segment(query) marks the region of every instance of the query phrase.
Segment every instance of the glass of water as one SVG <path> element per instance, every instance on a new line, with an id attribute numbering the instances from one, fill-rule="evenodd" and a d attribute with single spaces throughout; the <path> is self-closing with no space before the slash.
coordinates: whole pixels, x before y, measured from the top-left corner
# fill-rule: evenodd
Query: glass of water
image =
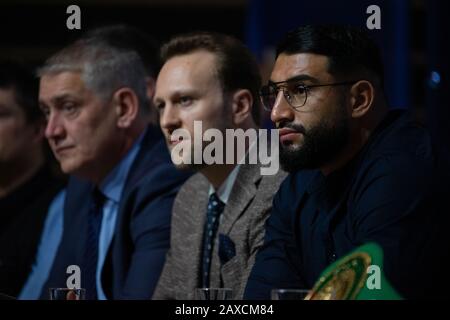
<path id="1" fill-rule="evenodd" d="M 50 296 L 50 300 L 85 300 L 85 289 L 81 289 L 81 288 L 77 289 L 61 288 L 50 288 L 49 290 Z"/>
<path id="2" fill-rule="evenodd" d="M 303 300 L 307 297 L 310 292 L 310 290 L 304 289 L 274 289 L 272 290 L 271 291 L 271 299 L 274 300 Z"/>

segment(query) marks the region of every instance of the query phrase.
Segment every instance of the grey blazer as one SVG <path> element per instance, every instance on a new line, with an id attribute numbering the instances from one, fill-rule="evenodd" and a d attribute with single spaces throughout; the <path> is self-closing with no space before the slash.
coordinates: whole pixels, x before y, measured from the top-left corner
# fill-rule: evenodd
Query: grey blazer
<path id="1" fill-rule="evenodd" d="M 241 300 L 258 249 L 263 243 L 265 222 L 271 210 L 273 197 L 287 174 L 281 170 L 274 176 L 260 176 L 260 165 L 243 164 L 240 168 L 228 201 L 221 218 L 218 233 L 226 236 L 235 246 L 235 256 L 224 263 L 220 262 L 218 250 L 219 246 L 217 237 L 215 242 L 211 264 L 211 288 L 220 286 L 233 289 L 233 298 Z M 194 299 L 194 289 L 200 286 L 200 269 L 203 234 L 210 183 L 202 174 L 197 173 L 188 180 L 181 188 L 175 200 L 173 209 L 171 227 L 171 244 L 162 273 L 152 299 Z"/>

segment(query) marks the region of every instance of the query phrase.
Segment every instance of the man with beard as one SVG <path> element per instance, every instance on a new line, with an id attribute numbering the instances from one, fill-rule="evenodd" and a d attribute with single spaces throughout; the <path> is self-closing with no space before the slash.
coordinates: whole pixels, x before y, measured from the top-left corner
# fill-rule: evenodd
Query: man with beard
<path id="1" fill-rule="evenodd" d="M 288 33 L 277 48 L 277 57 L 268 85 L 262 88 L 261 95 L 265 107 L 271 111 L 271 117 L 280 131 L 280 163 L 290 174 L 283 183 L 274 199 L 273 210 L 266 226 L 265 243 L 258 255 L 246 288 L 245 297 L 249 299 L 269 298 L 270 290 L 276 288 L 292 288 L 311 289 L 325 268 L 354 249 L 368 242 L 376 242 L 384 251 L 384 264 L 382 272 L 404 298 L 445 297 L 445 267 L 442 261 L 448 261 L 449 243 L 444 233 L 449 226 L 448 179 L 443 177 L 448 164 L 443 162 L 427 131 L 415 123 L 407 111 L 389 110 L 383 91 L 383 68 L 378 49 L 365 33 L 355 28 L 332 26 L 305 26 Z"/>
<path id="2" fill-rule="evenodd" d="M 180 141 L 175 136 L 175 130 L 184 129 L 194 138 L 194 121 L 201 121 L 203 130 L 216 129 L 224 134 L 226 129 L 256 130 L 259 114 L 258 90 L 261 82 L 258 67 L 250 53 L 238 40 L 225 35 L 210 33 L 194 33 L 174 38 L 162 48 L 162 54 L 164 64 L 157 79 L 154 103 L 160 114 L 160 124 L 172 153 L 172 160 L 176 157 L 174 149 L 178 143 L 189 143 L 190 147 L 181 157 L 188 160 L 179 164 L 178 169 L 192 168 L 198 172 L 182 186 L 174 204 L 171 227 L 171 245 L 162 274 L 154 295 L 153 299 L 193 299 L 196 287 L 221 287 L 233 289 L 233 297 L 241 297 L 258 248 L 262 245 L 265 221 L 271 209 L 272 199 L 286 173 L 281 171 L 271 176 L 261 176 L 259 164 L 187 163 L 195 151 L 194 144 L 200 142 L 189 140 Z M 203 143 L 200 149 L 204 150 L 207 144 Z"/>

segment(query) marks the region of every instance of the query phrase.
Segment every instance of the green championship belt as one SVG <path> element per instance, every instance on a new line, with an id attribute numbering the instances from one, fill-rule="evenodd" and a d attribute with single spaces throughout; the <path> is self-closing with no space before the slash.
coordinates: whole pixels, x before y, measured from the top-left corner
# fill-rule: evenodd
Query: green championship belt
<path id="1" fill-rule="evenodd" d="M 343 257 L 325 269 L 305 300 L 397 300 L 402 298 L 389 283 L 382 272 L 383 268 L 383 253 L 381 247 L 374 243 L 369 243 L 357 248 L 349 254 Z"/>

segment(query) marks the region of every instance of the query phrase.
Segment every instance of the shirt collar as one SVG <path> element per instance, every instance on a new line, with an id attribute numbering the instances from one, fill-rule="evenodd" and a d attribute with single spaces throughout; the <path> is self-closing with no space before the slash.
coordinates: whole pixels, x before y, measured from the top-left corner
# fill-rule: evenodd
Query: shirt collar
<path id="1" fill-rule="evenodd" d="M 222 184 L 216 191 L 214 187 L 210 184 L 209 192 L 209 196 L 215 192 L 221 201 L 226 205 L 230 196 L 233 187 L 237 177 L 239 171 L 240 165 L 236 165 L 235 167 Z"/>
<path id="2" fill-rule="evenodd" d="M 140 148 L 143 138 L 145 134 L 146 130 L 145 130 L 134 143 L 132 147 L 122 159 L 106 177 L 100 184 L 99 188 L 100 190 L 106 198 L 115 202 L 119 203 L 126 180 L 127 177 L 132 164 Z"/>
<path id="3" fill-rule="evenodd" d="M 229 198 L 240 168 L 241 164 L 237 164 L 230 174 L 228 176 L 226 180 L 222 184 L 216 192 L 215 188 L 211 185 L 210 184 L 209 195 L 209 196 L 215 192 L 221 201 L 225 204 L 227 204 Z M 245 160 L 248 156 L 249 152 L 253 152 L 256 150 L 252 150 L 258 145 L 258 140 L 261 136 L 262 135 L 258 135 L 258 139 L 254 141 L 252 143 L 247 150 L 243 160 L 242 159 L 240 159 L 245 162 Z"/>

